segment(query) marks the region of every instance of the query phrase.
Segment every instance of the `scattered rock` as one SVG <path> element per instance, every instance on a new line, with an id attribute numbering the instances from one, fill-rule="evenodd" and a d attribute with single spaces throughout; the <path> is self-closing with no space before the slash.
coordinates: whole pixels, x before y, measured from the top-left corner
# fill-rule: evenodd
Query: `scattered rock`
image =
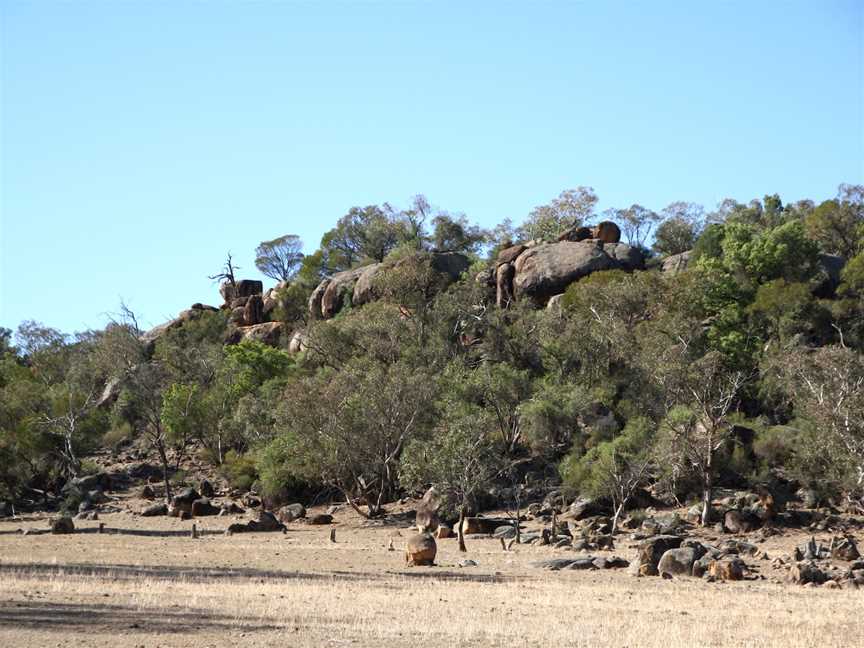
<path id="1" fill-rule="evenodd" d="M 762 521 L 755 515 L 746 511 L 730 510 L 724 513 L 723 524 L 726 531 L 733 534 L 748 533 L 759 527 Z"/>
<path id="2" fill-rule="evenodd" d="M 306 514 L 306 509 L 301 503 L 294 503 L 281 507 L 277 512 L 277 516 L 280 521 L 284 523 L 289 523 L 302 518 L 305 518 Z"/>
<path id="3" fill-rule="evenodd" d="M 333 516 L 326 514 L 317 514 L 307 519 L 307 524 L 314 525 L 330 525 L 333 521 Z"/>
<path id="4" fill-rule="evenodd" d="M 596 514 L 602 510 L 598 503 L 594 500 L 586 498 L 578 498 L 570 504 L 567 512 L 568 516 L 575 520 L 581 520 Z"/>
<path id="5" fill-rule="evenodd" d="M 241 514 L 245 513 L 245 509 L 244 509 L 234 501 L 226 501 L 221 504 L 221 510 L 220 515 L 235 514 Z"/>
<path id="6" fill-rule="evenodd" d="M 682 538 L 678 536 L 668 535 L 657 535 L 640 542 L 637 550 L 638 552 L 636 561 L 632 565 L 635 570 L 640 570 L 647 575 L 657 575 L 657 570 L 659 562 L 663 555 L 671 549 L 676 549 L 680 547 L 682 542 Z"/>
<path id="7" fill-rule="evenodd" d="M 172 499 L 169 508 L 169 514 L 173 517 L 178 517 L 184 520 L 184 516 L 192 516 L 192 506 L 195 501 L 202 498 L 200 495 L 193 487 L 181 489 Z"/>
<path id="8" fill-rule="evenodd" d="M 230 535 L 235 533 L 254 532 L 266 532 L 285 531 L 286 528 L 271 512 L 263 510 L 259 512 L 258 519 L 250 521 L 246 523 L 234 523 L 229 526 L 226 533 Z"/>
<path id="9" fill-rule="evenodd" d="M 747 566 L 738 558 L 732 557 L 712 561 L 709 565 L 707 575 L 717 581 L 735 581 L 742 580 Z"/>
<path id="10" fill-rule="evenodd" d="M 493 534 L 502 523 L 500 519 L 477 517 L 466 517 L 463 522 L 462 530 L 465 535 L 481 534 L 488 535 Z"/>
<path id="11" fill-rule="evenodd" d="M 192 517 L 201 517 L 205 516 L 218 515 L 221 509 L 212 505 L 210 499 L 205 497 L 203 497 L 193 502 L 190 512 Z"/>
<path id="12" fill-rule="evenodd" d="M 448 526 L 443 524 L 439 524 L 436 533 L 436 537 L 439 539 L 443 539 L 452 538 L 456 536 L 452 528 Z"/>
<path id="13" fill-rule="evenodd" d="M 75 527 L 72 518 L 67 516 L 64 516 L 53 519 L 49 522 L 51 533 L 56 535 L 63 534 L 73 534 L 75 531 Z"/>
<path id="14" fill-rule="evenodd" d="M 804 585 L 811 583 L 820 584 L 824 582 L 827 578 L 824 572 L 820 569 L 812 562 L 798 562 L 793 564 L 789 572 L 789 577 L 790 581 L 797 584 Z"/>
<path id="15" fill-rule="evenodd" d="M 857 560 L 860 556 L 855 540 L 850 536 L 833 539 L 831 545 L 831 557 L 836 560 L 849 561 L 849 562 Z"/>
<path id="16" fill-rule="evenodd" d="M 203 498 L 211 498 L 215 496 L 215 490 L 211 482 L 204 478 L 199 485 L 199 489 L 200 493 Z"/>
<path id="17" fill-rule="evenodd" d="M 503 525 L 496 528 L 493 533 L 493 537 L 496 538 L 510 539 L 516 537 L 516 530 L 515 526 L 509 525 Z M 568 543 L 569 545 L 569 538 Z"/>
<path id="18" fill-rule="evenodd" d="M 144 517 L 148 517 L 163 516 L 168 514 L 168 506 L 164 503 L 157 503 L 146 507 L 141 511 L 140 515 Z"/>
<path id="19" fill-rule="evenodd" d="M 658 572 L 661 577 L 671 576 L 692 575 L 694 563 L 705 553 L 703 548 L 695 546 L 688 546 L 667 550 L 662 556 L 657 567 Z"/>
<path id="20" fill-rule="evenodd" d="M 256 508 L 261 506 L 261 500 L 257 497 L 251 493 L 247 493 L 243 496 L 242 501 L 244 505 L 250 508 Z"/>

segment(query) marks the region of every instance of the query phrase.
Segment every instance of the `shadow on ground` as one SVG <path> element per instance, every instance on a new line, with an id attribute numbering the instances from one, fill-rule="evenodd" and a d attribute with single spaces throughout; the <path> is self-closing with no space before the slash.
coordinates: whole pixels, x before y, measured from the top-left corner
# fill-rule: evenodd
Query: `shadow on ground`
<path id="1" fill-rule="evenodd" d="M 0 627 L 9 626 L 18 629 L 34 629 L 60 632 L 78 629 L 91 631 L 103 627 L 113 633 L 131 630 L 142 632 L 179 634 L 211 629 L 234 629 L 243 624 L 235 618 L 223 615 L 216 615 L 206 611 L 193 608 L 184 608 L 149 610 L 134 606 L 99 604 L 70 604 L 51 602 L 26 601 L 10 603 L 0 601 Z M 274 630 L 280 626 L 256 623 L 251 627 L 255 630 Z"/>
<path id="2" fill-rule="evenodd" d="M 42 576 L 49 577 L 68 576 L 103 578 L 114 580 L 139 580 L 143 578 L 203 583 L 247 579 L 278 581 L 301 580 L 326 581 L 365 581 L 388 580 L 399 577 L 482 583 L 500 583 L 516 579 L 515 577 L 447 571 L 442 568 L 425 568 L 415 571 L 386 571 L 377 573 L 336 571 L 320 573 L 292 571 L 266 570 L 250 568 L 193 568 L 178 566 L 149 566 L 118 564 L 51 564 L 1 563 L 0 576 L 6 575 L 23 577 Z"/>

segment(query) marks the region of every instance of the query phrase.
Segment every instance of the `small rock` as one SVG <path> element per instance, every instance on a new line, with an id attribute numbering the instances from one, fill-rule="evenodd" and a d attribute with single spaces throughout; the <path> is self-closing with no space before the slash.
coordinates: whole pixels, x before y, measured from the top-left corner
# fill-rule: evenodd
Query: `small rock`
<path id="1" fill-rule="evenodd" d="M 462 559 L 458 564 L 459 567 L 463 568 L 467 567 L 471 567 L 478 566 L 476 562 L 470 559 Z"/>

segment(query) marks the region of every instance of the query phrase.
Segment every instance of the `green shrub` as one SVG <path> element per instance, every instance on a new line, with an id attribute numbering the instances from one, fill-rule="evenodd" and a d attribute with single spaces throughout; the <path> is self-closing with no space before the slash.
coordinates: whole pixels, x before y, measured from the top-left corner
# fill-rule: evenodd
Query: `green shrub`
<path id="1" fill-rule="evenodd" d="M 250 490 L 255 482 L 259 477 L 254 458 L 251 453 L 241 454 L 231 450 L 225 454 L 219 472 L 229 483 L 232 487 L 244 491 Z"/>

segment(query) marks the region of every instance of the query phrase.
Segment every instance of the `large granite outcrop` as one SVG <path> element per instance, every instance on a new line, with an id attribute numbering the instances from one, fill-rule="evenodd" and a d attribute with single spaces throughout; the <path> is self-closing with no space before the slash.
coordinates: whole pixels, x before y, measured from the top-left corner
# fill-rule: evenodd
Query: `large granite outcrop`
<path id="1" fill-rule="evenodd" d="M 514 299 L 527 298 L 538 304 L 545 304 L 551 297 L 562 294 L 570 284 L 594 272 L 606 270 L 619 269 L 630 271 L 644 268 L 644 256 L 641 250 L 620 242 L 620 230 L 616 224 L 610 221 L 604 221 L 593 227 L 580 226 L 572 228 L 559 236 L 557 241 L 550 243 L 531 242 L 507 246 L 499 252 L 495 265 L 489 272 L 477 277 L 478 281 L 494 284 L 498 307 L 506 308 Z"/>
<path id="2" fill-rule="evenodd" d="M 379 279 L 387 273 L 409 263 L 428 263 L 431 270 L 439 274 L 445 285 L 454 282 L 470 265 L 468 258 L 464 255 L 452 252 L 417 252 L 419 253 L 391 262 L 377 263 L 337 273 L 321 282 L 312 293 L 309 300 L 309 312 L 312 317 L 318 319 L 330 319 L 347 305 L 358 306 L 374 301 L 380 297 L 376 284 Z"/>

